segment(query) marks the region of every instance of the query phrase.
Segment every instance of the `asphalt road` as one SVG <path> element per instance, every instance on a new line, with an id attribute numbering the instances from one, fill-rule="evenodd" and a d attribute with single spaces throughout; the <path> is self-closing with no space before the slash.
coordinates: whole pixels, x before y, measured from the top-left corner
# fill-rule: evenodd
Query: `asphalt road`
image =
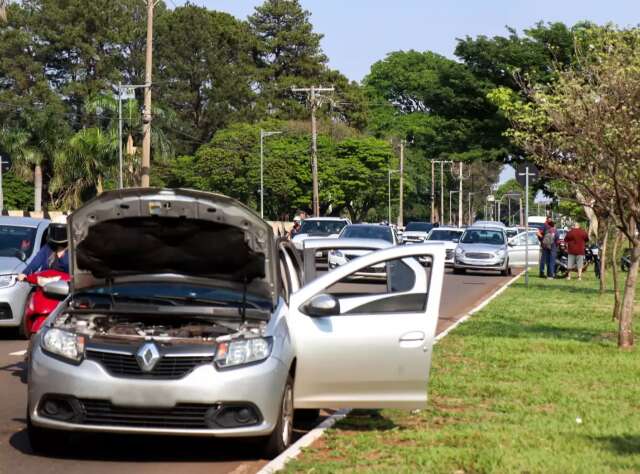
<path id="1" fill-rule="evenodd" d="M 23 474 L 67 474 L 106 473 L 110 474 L 143 473 L 229 473 L 242 474 L 257 472 L 268 460 L 261 459 L 257 447 L 236 441 L 183 438 L 111 436 L 86 436 L 73 438 L 74 456 L 64 458 L 49 458 L 33 455 L 27 439 L 25 426 L 26 392 L 25 376 L 22 351 L 26 350 L 27 342 L 13 339 L 14 335 L 0 332 L 0 437 L 0 473 Z M 447 271 L 442 298 L 438 332 L 445 330 L 481 300 L 501 287 L 510 277 L 474 274 L 454 275 Z M 297 426 L 296 432 L 299 437 L 312 426 Z"/>

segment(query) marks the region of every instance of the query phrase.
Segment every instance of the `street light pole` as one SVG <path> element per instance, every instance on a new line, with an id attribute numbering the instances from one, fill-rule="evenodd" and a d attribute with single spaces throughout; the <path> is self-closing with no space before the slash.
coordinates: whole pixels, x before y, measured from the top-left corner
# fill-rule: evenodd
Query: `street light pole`
<path id="1" fill-rule="evenodd" d="M 117 87 L 118 89 L 118 138 L 119 146 L 118 144 L 119 164 L 119 174 L 118 183 L 119 189 L 123 189 L 123 159 L 122 152 L 123 130 L 122 105 L 122 95 L 123 90 L 129 90 L 129 91 L 140 88 L 146 88 L 148 84 L 140 85 L 123 85 L 119 82 Z"/>
<path id="2" fill-rule="evenodd" d="M 260 210 L 261 218 L 264 218 L 264 142 L 264 138 L 274 135 L 280 134 L 283 132 L 275 131 L 265 131 L 262 129 L 260 129 Z"/>

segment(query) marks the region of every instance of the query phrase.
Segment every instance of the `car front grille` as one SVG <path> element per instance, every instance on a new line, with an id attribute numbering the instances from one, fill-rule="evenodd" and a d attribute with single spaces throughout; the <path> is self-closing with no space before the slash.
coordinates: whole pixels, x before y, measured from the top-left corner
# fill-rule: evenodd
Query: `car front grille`
<path id="1" fill-rule="evenodd" d="M 464 255 L 468 258 L 473 259 L 490 259 L 494 257 L 494 255 L 489 253 L 467 253 Z"/>
<path id="2" fill-rule="evenodd" d="M 207 411 L 213 408 L 212 405 L 198 404 L 181 404 L 168 408 L 130 407 L 124 407 L 116 406 L 105 400 L 99 400 L 81 399 L 80 401 L 84 409 L 82 421 L 84 424 L 97 425 L 125 426 L 159 428 L 190 429 L 206 429 L 210 427 L 207 423 L 206 418 Z"/>
<path id="3" fill-rule="evenodd" d="M 213 361 L 213 356 L 187 356 L 183 357 L 169 356 L 164 355 L 150 372 L 144 372 L 140 367 L 134 354 L 124 354 L 88 349 L 86 353 L 86 358 L 90 360 L 100 363 L 111 375 L 119 377 L 143 378 L 160 379 L 179 379 L 185 376 L 196 367 L 205 364 L 211 364 Z"/>

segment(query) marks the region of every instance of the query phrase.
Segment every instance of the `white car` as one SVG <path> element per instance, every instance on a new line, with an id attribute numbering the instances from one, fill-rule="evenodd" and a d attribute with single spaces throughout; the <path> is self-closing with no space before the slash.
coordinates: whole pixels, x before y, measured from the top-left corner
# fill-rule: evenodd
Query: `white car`
<path id="1" fill-rule="evenodd" d="M 513 267 L 521 267 L 525 266 L 525 259 L 526 247 L 525 243 L 528 235 L 528 266 L 535 266 L 539 264 L 540 254 L 541 250 L 540 243 L 535 230 L 531 230 L 527 232 L 522 232 L 508 240 L 509 254 L 509 264 Z"/>
<path id="2" fill-rule="evenodd" d="M 292 242 L 297 250 L 302 251 L 304 246 L 304 241 L 310 238 L 314 239 L 323 238 L 336 238 L 346 225 L 351 224 L 350 220 L 345 218 L 327 217 L 318 217 L 316 218 L 310 218 L 306 219 L 302 222 L 301 227 L 297 234 L 292 237 Z"/>
<path id="3" fill-rule="evenodd" d="M 445 245 L 445 253 L 446 251 L 445 262 L 446 265 L 453 265 L 455 252 L 456 247 L 465 229 L 454 227 L 438 227 L 432 229 L 427 236 L 426 241 L 433 242 L 443 242 Z"/>
<path id="4" fill-rule="evenodd" d="M 386 242 L 388 246 L 394 246 L 399 244 L 399 240 L 395 231 L 392 227 L 383 225 L 373 224 L 352 224 L 344 228 L 338 238 L 340 240 L 346 240 L 357 239 L 365 242 L 370 240 Z M 332 269 L 345 264 L 354 259 L 362 256 L 372 251 L 365 248 L 340 248 L 338 245 L 338 249 L 329 251 L 328 258 L 329 268 Z M 380 264 L 379 266 L 370 268 L 367 272 L 359 276 L 384 276 L 385 266 Z"/>
<path id="5" fill-rule="evenodd" d="M 434 228 L 433 224 L 426 222 L 421 222 L 413 221 L 409 222 L 403 231 L 402 235 L 402 239 L 403 243 L 420 243 L 424 242 L 427 238 L 428 233 Z"/>

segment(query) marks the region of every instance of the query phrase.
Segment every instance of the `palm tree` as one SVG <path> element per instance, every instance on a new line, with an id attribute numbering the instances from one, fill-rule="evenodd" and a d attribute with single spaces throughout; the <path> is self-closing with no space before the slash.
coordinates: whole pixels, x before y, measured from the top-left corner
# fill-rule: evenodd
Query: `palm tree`
<path id="1" fill-rule="evenodd" d="M 0 144 L 5 151 L 11 156 L 12 164 L 12 168 L 17 176 L 34 182 L 34 210 L 40 213 L 42 202 L 43 178 L 42 167 L 45 157 L 40 148 L 32 145 L 33 139 L 30 133 L 20 129 L 12 129 L 4 126 L 0 134 Z"/>
<path id="2" fill-rule="evenodd" d="M 118 101 L 116 96 L 105 94 L 100 94 L 90 98 L 85 105 L 87 112 L 96 114 L 104 126 L 115 138 L 114 150 L 117 155 L 118 127 Z M 127 99 L 122 102 L 123 130 L 123 137 L 140 135 L 143 126 L 142 117 L 142 107 L 136 99 Z M 157 127 L 152 127 L 151 140 L 155 159 L 162 160 L 173 156 L 173 149 L 171 143 L 162 129 Z M 125 157 L 129 176 L 125 175 L 125 181 L 133 184 L 138 176 L 140 168 L 139 163 L 131 156 Z M 176 114 L 157 106 L 152 106 L 152 113 L 154 117 L 162 118 L 167 123 L 173 123 Z"/>
<path id="3" fill-rule="evenodd" d="M 59 193 L 64 204 L 73 208 L 77 207 L 86 199 L 103 193 L 105 185 L 105 179 L 116 177 L 117 163 L 117 138 L 111 130 L 105 132 L 99 128 L 94 127 L 80 130 L 69 141 L 65 147 L 56 153 L 54 160 L 54 177 L 50 184 L 52 192 Z"/>

